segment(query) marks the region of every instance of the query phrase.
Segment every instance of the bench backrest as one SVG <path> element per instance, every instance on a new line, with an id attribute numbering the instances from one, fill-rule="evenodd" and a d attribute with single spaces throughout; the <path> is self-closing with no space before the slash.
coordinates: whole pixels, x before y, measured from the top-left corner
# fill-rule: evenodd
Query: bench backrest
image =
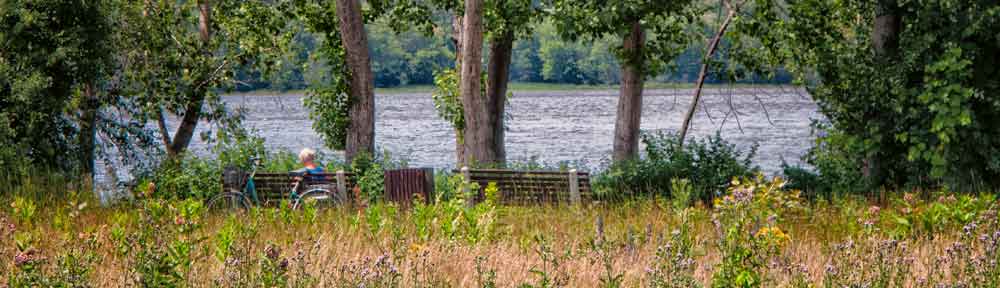
<path id="1" fill-rule="evenodd" d="M 480 187 L 479 195 L 476 201 L 481 201 L 485 189 L 490 182 L 496 183 L 499 193 L 498 197 L 501 204 L 509 205 L 552 204 L 582 202 L 590 201 L 592 194 L 589 178 L 589 173 L 572 170 L 570 172 L 529 170 L 485 169 L 467 169 L 453 170 L 463 175 L 467 181 L 478 183 Z"/>
<path id="2" fill-rule="evenodd" d="M 293 178 L 286 172 L 257 172 L 254 177 L 254 186 L 259 200 L 265 205 L 274 205 L 284 200 L 288 200 L 289 193 L 293 187 Z M 351 190 L 356 184 L 356 178 L 352 172 L 339 172 L 337 173 L 328 173 L 310 174 L 305 180 L 300 187 L 312 187 L 321 186 L 332 191 L 339 191 L 348 197 L 353 197 Z M 230 180 L 234 177 L 223 177 L 223 191 L 239 191 L 242 187 L 242 182 Z M 338 173 L 343 173 L 343 176 L 338 177 Z M 339 178 L 344 179 L 342 184 Z"/>

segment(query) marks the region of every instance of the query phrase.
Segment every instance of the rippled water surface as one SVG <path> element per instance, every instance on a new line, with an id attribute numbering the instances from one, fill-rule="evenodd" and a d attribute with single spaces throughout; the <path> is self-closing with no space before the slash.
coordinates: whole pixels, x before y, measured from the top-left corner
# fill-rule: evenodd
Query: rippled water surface
<path id="1" fill-rule="evenodd" d="M 509 160 L 528 161 L 532 159 L 545 163 L 571 162 L 594 170 L 604 166 L 610 157 L 618 90 L 595 90 L 591 91 L 546 91 L 514 92 L 509 102 L 507 128 L 507 146 Z M 760 145 L 755 162 L 767 171 L 776 172 L 783 160 L 796 164 L 813 143 L 814 136 L 810 126 L 811 119 L 822 117 L 810 97 L 800 88 L 767 88 L 741 88 L 710 90 L 704 95 L 692 126 L 692 136 L 701 137 L 720 132 L 724 138 L 747 150 L 753 142 Z M 438 117 L 429 93 L 383 94 L 376 96 L 376 144 L 379 150 L 390 151 L 394 157 L 407 159 L 411 166 L 444 168 L 454 166 L 454 134 L 448 123 Z M 246 124 L 259 130 L 269 148 L 297 151 L 303 147 L 322 147 L 322 140 L 312 129 L 307 110 L 301 105 L 303 95 L 260 96 L 232 96 L 222 97 L 232 107 L 239 107 L 248 111 Z M 645 91 L 641 128 L 646 131 L 678 131 L 693 91 L 689 89 L 664 89 Z M 199 140 L 192 143 L 192 149 L 198 153 L 207 153 L 207 146 Z M 206 129 L 206 125 L 200 125 L 199 130 Z"/>

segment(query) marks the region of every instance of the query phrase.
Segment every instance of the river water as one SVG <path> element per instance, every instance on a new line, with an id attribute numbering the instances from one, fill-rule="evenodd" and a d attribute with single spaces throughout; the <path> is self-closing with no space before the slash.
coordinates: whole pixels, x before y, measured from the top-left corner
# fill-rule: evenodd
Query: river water
<path id="1" fill-rule="evenodd" d="M 583 170 L 595 171 L 607 166 L 610 159 L 618 90 L 585 90 L 581 91 L 544 91 L 514 92 L 509 102 L 506 141 L 509 161 L 525 162 L 533 161 L 552 166 L 562 163 Z M 816 105 L 802 88 L 772 87 L 707 89 L 691 126 L 691 136 L 701 138 L 719 132 L 724 139 L 737 145 L 738 149 L 747 150 L 755 143 L 759 145 L 758 152 L 753 161 L 769 174 L 779 173 L 782 160 L 792 164 L 801 164 L 801 158 L 814 143 L 815 135 L 810 125 L 813 119 L 823 119 Z M 390 152 L 393 159 L 404 160 L 412 167 L 455 168 L 453 131 L 448 123 L 438 117 L 429 93 L 376 94 L 376 150 Z M 295 153 L 304 147 L 315 148 L 334 158 L 342 158 L 342 153 L 324 149 L 322 139 L 312 129 L 307 110 L 302 104 L 303 95 L 226 95 L 221 98 L 231 108 L 242 108 L 247 114 L 244 124 L 257 130 L 270 150 L 280 149 Z M 645 131 L 678 132 L 693 94 L 692 89 L 656 89 L 644 91 L 641 129 Z M 197 154 L 210 157 L 210 146 L 196 136 L 189 149 Z M 104 163 L 99 163 L 97 182 L 102 186 L 113 185 L 106 175 Z M 176 128 L 177 118 L 170 118 L 167 122 L 172 132 Z M 206 123 L 200 123 L 196 135 L 212 127 Z M 127 170 L 115 173 L 127 179 Z"/>
<path id="2" fill-rule="evenodd" d="M 548 91 L 514 92 L 509 102 L 506 139 L 509 161 L 535 161 L 551 165 L 563 162 L 591 170 L 604 168 L 610 159 L 618 90 L 588 90 L 584 91 Z M 810 126 L 811 120 L 821 118 L 815 104 L 804 90 L 790 87 L 773 87 L 763 88 L 739 87 L 707 90 L 692 123 L 691 134 L 695 137 L 709 136 L 719 131 L 724 139 L 736 144 L 741 149 L 748 149 L 754 142 L 760 145 L 754 162 L 770 174 L 779 171 L 782 158 L 789 163 L 799 163 L 816 138 Z M 376 150 L 390 152 L 394 159 L 406 159 L 410 166 L 443 168 L 454 167 L 454 134 L 448 123 L 438 117 L 429 93 L 376 95 Z M 258 130 L 268 148 L 295 152 L 304 147 L 317 148 L 338 158 L 338 153 L 322 149 L 322 140 L 312 129 L 307 110 L 302 106 L 302 95 L 260 96 L 229 95 L 222 97 L 229 107 L 243 109 L 247 112 L 246 125 Z M 693 92 L 689 89 L 659 89 L 645 91 L 641 127 L 645 131 L 678 132 Z M 192 151 L 205 155 L 209 147 L 198 139 L 192 143 Z M 207 129 L 208 125 L 200 125 L 199 130 Z"/>

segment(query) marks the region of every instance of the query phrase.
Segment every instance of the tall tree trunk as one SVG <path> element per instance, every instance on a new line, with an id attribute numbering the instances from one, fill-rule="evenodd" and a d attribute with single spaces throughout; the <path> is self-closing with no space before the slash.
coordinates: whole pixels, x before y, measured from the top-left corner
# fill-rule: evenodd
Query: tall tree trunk
<path id="1" fill-rule="evenodd" d="M 202 113 L 202 108 L 209 89 L 203 84 L 198 84 L 190 92 L 181 121 L 175 133 L 172 141 L 165 141 L 165 146 L 169 157 L 173 158 L 183 153 L 189 145 Z M 212 7 L 209 0 L 201 0 L 199 4 L 199 23 L 198 27 L 201 40 L 203 44 L 201 53 L 207 55 L 211 55 L 210 45 L 211 39 L 211 19 Z M 166 130 L 161 130 L 162 134 L 166 135 Z M 165 125 L 160 125 L 161 129 L 165 129 Z M 204 83 L 206 79 L 202 79 L 200 82 Z M 163 117 L 161 111 L 160 120 Z M 165 136 L 165 140 L 170 138 Z M 206 78 L 210 76 L 205 75 Z"/>
<path id="2" fill-rule="evenodd" d="M 635 20 L 632 24 L 631 32 L 623 38 L 623 51 L 628 59 L 621 64 L 622 77 L 619 100 L 617 110 L 613 149 L 613 161 L 617 162 L 631 159 L 637 156 L 640 128 L 642 101 L 642 93 L 644 81 L 643 62 L 644 44 L 645 38 L 644 31 L 639 21 Z"/>
<path id="3" fill-rule="evenodd" d="M 346 141 L 345 158 L 349 163 L 358 155 L 362 153 L 374 153 L 374 129 L 375 125 L 374 104 L 374 88 L 373 75 L 371 71 L 367 37 L 362 16 L 360 0 L 337 0 L 336 5 L 337 12 L 340 22 L 340 30 L 346 56 L 346 61 L 351 73 L 350 85 L 351 101 L 349 112 L 351 120 Z"/>
<path id="4" fill-rule="evenodd" d="M 490 109 L 489 127 L 493 130 L 493 139 L 492 148 L 496 158 L 495 161 L 498 166 L 504 166 L 506 161 L 505 138 L 505 129 L 504 120 L 506 101 L 507 87 L 509 80 L 509 74 L 512 52 L 512 44 L 514 36 L 512 32 L 508 31 L 491 41 L 489 60 L 487 66 L 487 84 L 486 95 L 488 108 Z"/>
<path id="5" fill-rule="evenodd" d="M 881 59 L 894 57 L 898 50 L 899 38 L 902 22 L 900 18 L 897 0 L 879 0 L 878 4 L 872 32 L 873 49 L 876 56 Z"/>
<path id="6" fill-rule="evenodd" d="M 97 118 L 98 111 L 100 108 L 100 101 L 98 97 L 98 91 L 93 83 L 86 83 L 84 87 L 83 96 L 80 106 L 80 110 L 81 114 L 79 122 L 80 131 L 77 139 L 80 150 L 79 155 L 81 178 L 83 189 L 93 189 L 93 185 L 95 165 Z"/>
<path id="7" fill-rule="evenodd" d="M 465 142 L 466 164 L 470 166 L 477 165 L 491 165 L 496 163 L 496 155 L 492 149 L 494 135 L 489 123 L 491 118 L 490 109 L 486 100 L 482 93 L 481 81 L 483 32 L 482 17 L 482 0 L 465 0 L 465 17 L 463 23 L 461 76 L 459 88 L 462 98 L 465 123 Z"/>
<path id="8" fill-rule="evenodd" d="M 880 65 L 891 65 L 895 60 L 898 53 L 899 36 L 902 22 L 899 13 L 899 9 L 897 0 L 878 0 L 872 32 L 872 43 L 875 60 Z M 878 150 L 870 153 L 866 156 L 863 174 L 867 179 L 868 183 L 878 186 L 884 185 L 886 176 L 885 173 L 886 168 L 884 161 L 879 155 Z M 867 123 L 880 123 L 876 120 L 880 117 L 879 111 L 872 110 L 865 113 L 864 117 Z"/>
<path id="9" fill-rule="evenodd" d="M 710 60 L 714 55 L 720 42 L 736 12 L 736 11 L 730 8 L 727 8 L 728 12 L 726 17 L 711 41 L 702 60 L 702 64 L 700 69 L 693 98 L 682 124 L 679 137 L 679 145 L 683 146 L 687 135 L 690 124 L 695 112 L 701 96 L 703 87 L 707 76 Z"/>
<path id="10" fill-rule="evenodd" d="M 451 38 L 455 48 L 455 63 L 456 75 L 460 84 L 461 80 L 461 71 L 457 70 L 461 69 L 462 49 L 463 15 L 454 15 L 452 19 L 452 33 Z M 455 128 L 455 147 L 457 168 L 465 164 L 465 150 L 464 129 Z"/>

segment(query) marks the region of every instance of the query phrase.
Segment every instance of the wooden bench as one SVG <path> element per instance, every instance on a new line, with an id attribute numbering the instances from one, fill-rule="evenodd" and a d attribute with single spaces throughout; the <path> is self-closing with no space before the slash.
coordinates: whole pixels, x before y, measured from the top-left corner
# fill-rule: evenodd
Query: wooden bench
<path id="1" fill-rule="evenodd" d="M 491 182 L 496 183 L 499 192 L 498 199 L 500 204 L 509 205 L 552 204 L 569 203 L 577 204 L 591 201 L 592 195 L 588 172 L 579 172 L 574 169 L 566 172 L 556 171 L 538 171 L 495 169 L 471 169 L 464 167 L 453 172 L 461 173 L 466 181 L 478 183 L 480 189 L 475 201 L 481 201 L 486 187 Z"/>
<path id="2" fill-rule="evenodd" d="M 289 193 L 293 186 L 293 177 L 287 172 L 257 172 L 254 177 L 254 184 L 258 199 L 262 205 L 271 206 L 276 205 L 284 200 L 289 200 Z M 350 199 L 354 198 L 354 193 L 350 190 L 357 185 L 357 180 L 354 174 L 350 172 L 338 171 L 334 173 L 328 173 L 310 174 L 302 185 L 300 189 L 307 187 L 322 187 L 337 192 L 341 193 Z M 226 175 L 224 172 L 223 179 L 223 191 L 232 192 L 238 192 L 243 186 L 244 179 L 240 180 L 238 176 Z"/>

